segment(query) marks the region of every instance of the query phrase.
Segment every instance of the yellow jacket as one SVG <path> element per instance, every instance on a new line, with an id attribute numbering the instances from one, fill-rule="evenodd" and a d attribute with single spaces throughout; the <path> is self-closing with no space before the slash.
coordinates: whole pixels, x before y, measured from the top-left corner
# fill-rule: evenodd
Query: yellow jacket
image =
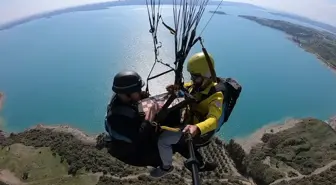
<path id="1" fill-rule="evenodd" d="M 218 122 L 222 114 L 222 106 L 224 98 L 223 94 L 220 90 L 219 92 L 214 91 L 214 86 L 218 83 L 212 83 L 206 88 L 202 91 L 194 93 L 192 91 L 193 87 L 192 82 L 189 82 L 184 84 L 185 88 L 187 88 L 189 92 L 190 93 L 198 100 L 202 100 L 202 97 L 206 97 L 204 100 L 195 105 L 191 105 L 191 111 L 196 115 L 200 115 L 198 117 L 194 116 L 194 120 L 193 124 L 197 124 L 195 125 L 200 129 L 201 133 L 201 135 L 205 134 L 214 130 L 217 128 Z M 198 120 L 198 119 L 200 117 L 205 120 Z"/>

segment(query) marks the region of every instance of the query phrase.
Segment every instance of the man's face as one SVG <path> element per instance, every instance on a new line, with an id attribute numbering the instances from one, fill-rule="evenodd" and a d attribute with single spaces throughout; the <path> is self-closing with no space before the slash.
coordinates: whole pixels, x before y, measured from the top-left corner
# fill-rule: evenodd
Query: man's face
<path id="1" fill-rule="evenodd" d="M 130 97 L 132 101 L 140 101 L 141 99 L 141 92 L 135 92 L 131 94 Z"/>
<path id="2" fill-rule="evenodd" d="M 191 75 L 191 79 L 195 85 L 201 85 L 203 82 L 203 77 L 201 75 L 197 74 L 189 74 Z"/>
<path id="3" fill-rule="evenodd" d="M 118 96 L 123 100 L 121 101 L 128 102 L 136 102 L 141 100 L 141 93 L 139 92 L 135 92 L 128 95 L 126 94 L 118 94 Z"/>

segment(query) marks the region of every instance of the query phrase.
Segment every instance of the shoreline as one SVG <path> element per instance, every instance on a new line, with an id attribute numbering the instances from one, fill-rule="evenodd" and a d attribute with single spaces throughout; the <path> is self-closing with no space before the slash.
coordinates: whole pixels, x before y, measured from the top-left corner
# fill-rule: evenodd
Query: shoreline
<path id="1" fill-rule="evenodd" d="M 265 126 L 266 131 L 274 133 L 291 129 L 294 130 L 283 134 L 278 134 L 275 140 L 282 142 L 269 147 L 273 149 L 271 154 L 269 148 L 266 147 L 262 148 L 257 146 L 255 152 L 246 154 L 238 142 L 234 142 L 224 143 L 217 139 L 202 150 L 202 154 L 206 159 L 215 160 L 219 166 L 219 170 L 201 175 L 201 178 L 210 183 L 214 183 L 215 181 L 230 182 L 235 185 L 248 184 L 252 185 L 259 184 L 280 184 L 284 181 L 288 181 L 291 184 L 295 183 L 297 178 L 301 183 L 295 184 L 305 184 L 307 178 L 309 181 L 316 180 L 316 177 L 324 178 L 319 180 L 319 184 L 326 181 L 333 182 L 327 179 L 334 176 L 334 169 L 336 162 L 333 157 L 336 151 L 333 148 L 336 136 L 331 130 L 324 125 L 326 121 L 322 121 L 309 117 L 299 119 L 289 119 L 280 124 L 274 124 Z M 67 165 L 66 170 L 60 178 L 65 176 L 69 177 L 69 173 L 77 178 L 84 174 L 76 175 L 79 170 L 84 168 L 87 173 L 91 174 L 92 172 L 114 177 L 122 184 L 131 178 L 135 181 L 146 182 L 152 179 L 140 178 L 149 175 L 143 172 L 144 168 L 130 167 L 118 162 L 106 150 L 102 150 L 86 143 L 78 142 L 77 139 L 87 141 L 95 138 L 88 135 L 77 129 L 67 125 L 49 126 L 40 124 L 30 128 L 29 127 L 28 132 L 16 135 L 11 135 L 9 140 L 4 143 L 5 148 L 2 148 L 5 153 L 4 159 L 11 160 L 18 165 L 6 164 L 0 171 L 0 181 L 10 177 L 22 177 L 22 171 L 16 171 L 31 162 L 40 161 L 54 161 L 51 163 L 42 163 L 47 165 L 42 168 L 53 167 L 54 163 Z M 307 152 L 311 153 L 297 154 L 300 156 L 312 156 L 312 160 L 316 161 L 326 155 L 325 159 L 318 164 L 306 167 L 301 163 L 291 159 L 286 162 L 287 158 L 280 158 L 284 152 L 296 151 L 299 145 Z M 183 159 L 180 155 L 176 155 L 174 159 L 174 165 L 178 170 L 173 174 L 177 177 L 185 180 L 185 184 L 191 182 L 191 175 L 185 176 L 183 165 Z M 301 142 L 292 147 L 288 145 L 282 146 L 289 141 Z M 61 132 L 72 133 L 76 137 L 69 137 L 69 135 L 59 134 L 53 132 Z M 27 160 L 26 154 L 32 154 L 33 160 Z M 31 167 L 29 173 L 33 174 L 33 170 L 41 168 Z M 2 179 L 1 177 L 2 169 L 13 173 L 3 173 Z M 330 149 L 330 154 L 323 154 L 326 149 Z M 34 180 L 32 174 L 30 181 L 39 182 L 39 179 Z M 170 181 L 166 183 L 159 181 L 163 184 L 174 184 Z M 309 148 L 316 147 L 312 150 L 306 149 L 307 143 Z M 53 181 L 55 173 L 50 173 Z M 320 133 L 316 133 L 317 129 L 322 129 Z M 271 140 L 264 141 L 263 146 Z M 307 142 L 301 139 L 306 136 Z M 37 130 L 29 130 L 36 129 L 45 130 L 45 132 Z M 336 116 L 329 119 L 336 120 Z M 54 138 L 59 136 L 59 140 Z M 314 142 L 315 137 L 318 142 Z M 14 154 L 16 158 L 11 158 Z M 56 154 L 60 156 L 55 158 Z M 330 136 L 331 140 L 327 140 Z M 254 134 L 255 139 L 257 134 Z"/>
<path id="2" fill-rule="evenodd" d="M 294 127 L 299 123 L 300 123 L 306 119 L 317 119 L 312 117 L 309 117 L 305 118 L 300 118 L 302 119 L 296 118 L 291 118 L 287 119 L 282 122 L 278 123 L 273 123 L 267 124 L 262 127 L 258 129 L 254 132 L 244 137 L 239 137 L 232 139 L 237 143 L 244 149 L 245 153 L 249 154 L 250 150 L 255 146 L 258 144 L 263 143 L 262 139 L 263 135 L 267 133 L 270 134 L 274 134 L 290 129 Z M 325 124 L 329 125 L 336 133 L 336 116 L 333 116 L 327 120 L 322 120 Z"/>
<path id="3" fill-rule="evenodd" d="M 324 121 L 328 124 L 328 125 L 336 131 L 336 116 L 331 117 L 329 120 Z"/>
<path id="4" fill-rule="evenodd" d="M 336 66 L 332 64 L 327 61 L 325 61 L 325 59 L 321 57 L 318 53 L 311 51 L 307 48 L 299 46 L 301 47 L 301 48 L 305 50 L 305 51 L 314 55 L 315 55 L 316 58 L 321 62 L 328 68 L 334 72 L 336 72 Z"/>
<path id="5" fill-rule="evenodd" d="M 316 59 L 317 59 L 325 65 L 334 72 L 336 71 L 336 58 L 331 58 L 333 57 L 325 54 L 330 51 L 326 49 L 324 50 L 317 50 L 315 47 L 316 43 L 323 46 L 327 47 L 336 47 L 336 46 L 329 43 L 333 43 L 336 39 L 336 33 L 323 32 L 312 27 L 305 26 L 298 24 L 286 21 L 261 17 L 252 16 L 248 15 L 240 15 L 237 16 L 247 20 L 252 21 L 258 24 L 281 32 L 285 34 L 285 38 L 289 39 L 289 40 L 302 49 L 306 52 L 314 55 Z M 331 62 L 327 61 L 326 57 L 331 57 L 330 60 Z M 315 42 L 311 42 L 312 39 Z M 327 55 L 323 57 L 322 55 Z M 332 46 L 327 45 L 329 44 Z"/>
<path id="6" fill-rule="evenodd" d="M 240 145 L 244 149 L 245 153 L 249 154 L 249 153 L 253 146 L 254 146 L 260 143 L 263 143 L 261 139 L 262 138 L 264 134 L 268 133 L 273 134 L 289 129 L 295 126 L 296 126 L 296 124 L 301 122 L 302 120 L 303 119 L 299 119 L 291 118 L 292 119 L 287 119 L 283 122 L 279 123 L 273 123 L 267 124 L 260 128 L 256 130 L 256 131 L 245 137 L 235 138 L 233 140 Z"/>
<path id="7" fill-rule="evenodd" d="M 76 6 L 66 8 L 56 9 L 51 11 L 47 11 L 30 15 L 14 20 L 9 21 L 2 24 L 0 24 L 0 31 L 2 31 L 7 30 L 26 23 L 40 19 L 48 18 L 52 18 L 54 16 L 60 15 L 62 14 L 75 12 L 82 11 L 92 11 L 97 10 L 106 9 L 112 6 L 115 3 L 119 1 L 111 1 L 109 2 L 99 3 L 87 4 Z"/>
<path id="8" fill-rule="evenodd" d="M 244 137 L 231 138 L 242 147 L 248 155 L 250 151 L 256 144 L 263 143 L 261 139 L 264 134 L 268 133 L 273 134 L 292 128 L 305 119 L 306 118 L 289 118 L 279 123 L 273 123 L 267 124 L 260 128 L 256 130 L 252 133 Z M 96 143 L 96 139 L 100 134 L 89 134 L 79 128 L 74 127 L 70 125 L 64 124 L 54 125 L 38 124 L 33 126 L 22 131 L 22 132 L 35 129 L 40 130 L 44 130 L 49 129 L 55 132 L 59 132 L 72 134 L 76 138 L 86 144 L 94 145 Z M 324 121 L 327 124 L 334 130 L 336 131 L 336 116 L 334 116 Z M 0 129 L 0 144 L 2 139 L 10 134 L 5 131 Z M 224 141 L 226 140 L 217 136 L 218 139 Z M 21 133 L 19 132 L 13 132 L 16 133 Z M 311 118 L 314 119 L 316 118 Z"/>
<path id="9" fill-rule="evenodd" d="M 41 130 L 49 129 L 55 132 L 59 132 L 72 134 L 73 136 L 84 143 L 89 144 L 94 144 L 96 143 L 96 139 L 99 134 L 97 135 L 90 135 L 83 131 L 78 128 L 73 127 L 69 125 L 61 125 L 63 124 L 57 125 L 52 125 L 54 126 L 42 124 L 37 124 L 37 125 L 25 130 L 30 130 L 34 129 Z"/>
<path id="10" fill-rule="evenodd" d="M 79 12 L 86 11 L 91 11 L 108 9 L 111 7 L 121 6 L 136 5 L 146 5 L 146 3 L 138 0 L 106 0 L 105 2 L 93 3 L 74 6 L 72 6 L 65 8 L 61 8 L 48 11 L 44 11 L 39 13 L 24 16 L 24 17 L 13 20 L 8 21 L 0 24 L 0 31 L 2 31 L 10 29 L 20 25 L 23 24 L 36 20 L 46 18 L 51 18 L 58 15 L 69 13 Z M 252 4 L 247 3 L 243 3 L 225 2 L 227 3 L 222 3 L 222 6 L 227 5 L 234 5 L 239 6 L 250 5 Z M 161 4 L 164 5 L 172 5 L 171 1 L 167 0 L 161 0 Z M 209 1 L 208 5 L 218 5 L 219 3 L 220 2 L 213 1 Z"/>
<path id="11" fill-rule="evenodd" d="M 306 52 L 314 55 L 316 59 L 324 65 L 329 69 L 334 72 L 336 72 L 336 66 L 330 63 L 324 59 L 317 53 L 308 49 L 309 48 L 304 47 L 304 45 L 300 44 L 293 40 L 293 36 L 289 34 L 284 33 L 286 34 L 286 38 L 296 45 L 302 49 Z"/>

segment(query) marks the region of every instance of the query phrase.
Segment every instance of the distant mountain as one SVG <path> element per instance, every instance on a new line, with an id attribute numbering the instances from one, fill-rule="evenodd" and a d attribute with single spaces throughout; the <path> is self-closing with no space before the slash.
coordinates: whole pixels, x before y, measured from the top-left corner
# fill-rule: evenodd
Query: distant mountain
<path id="1" fill-rule="evenodd" d="M 96 10 L 107 9 L 110 7 L 116 6 L 137 5 L 146 5 L 146 1 L 145 0 L 139 1 L 141 0 L 126 0 L 122 1 L 118 0 L 120 1 L 112 1 L 99 3 L 83 5 L 72 7 L 56 10 L 47 12 L 39 13 L 13 21 L 0 25 L 0 31 L 12 28 L 15 26 L 29 22 L 37 19 L 46 18 L 50 18 L 54 16 L 66 13 L 82 11 L 92 11 Z M 244 3 L 226 2 L 222 2 L 221 6 L 239 6 L 244 7 L 257 8 L 261 9 L 263 8 L 250 4 Z M 164 5 L 172 5 L 172 0 L 161 0 L 161 4 Z M 219 1 L 209 1 L 208 5 L 217 5 L 221 2 Z"/>
<path id="2" fill-rule="evenodd" d="M 334 33 L 336 34 L 336 27 L 329 24 L 319 22 L 308 18 L 297 15 L 285 13 L 273 12 L 268 12 L 271 14 L 284 17 L 289 18 L 300 21 L 306 23 L 311 24 L 311 25 L 319 27 Z"/>
<path id="3" fill-rule="evenodd" d="M 266 9 L 259 6 L 253 5 L 253 4 L 238 2 L 232 2 L 224 1 L 220 4 L 223 6 L 237 6 L 251 8 L 255 8 L 263 10 L 267 10 Z M 217 4 L 218 6 L 218 2 L 219 2 L 221 1 L 215 2 L 217 1 L 211 1 L 211 4 L 215 5 Z"/>

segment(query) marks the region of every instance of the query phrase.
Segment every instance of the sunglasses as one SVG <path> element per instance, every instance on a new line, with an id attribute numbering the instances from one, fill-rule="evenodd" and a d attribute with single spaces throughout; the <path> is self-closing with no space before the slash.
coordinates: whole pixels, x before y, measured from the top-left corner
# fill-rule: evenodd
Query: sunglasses
<path id="1" fill-rule="evenodd" d="M 191 80 L 196 80 L 198 78 L 203 77 L 199 74 L 190 74 L 191 76 Z"/>

